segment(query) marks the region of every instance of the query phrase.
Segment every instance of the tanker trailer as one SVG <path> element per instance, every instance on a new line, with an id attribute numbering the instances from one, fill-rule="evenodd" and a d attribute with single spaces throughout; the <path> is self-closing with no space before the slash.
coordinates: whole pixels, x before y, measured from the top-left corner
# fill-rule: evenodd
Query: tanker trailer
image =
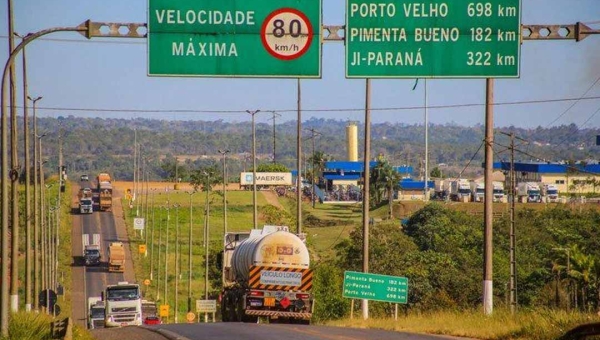
<path id="1" fill-rule="evenodd" d="M 303 240 L 283 226 L 264 226 L 263 230 L 255 229 L 248 233 L 226 233 L 225 238 L 225 246 L 223 256 L 223 290 L 221 296 L 221 313 L 223 322 L 239 321 L 246 322 L 257 322 L 258 317 L 267 317 L 271 323 L 283 322 L 309 324 L 312 313 L 313 301 L 311 292 L 313 272 L 309 268 L 309 252 Z"/>

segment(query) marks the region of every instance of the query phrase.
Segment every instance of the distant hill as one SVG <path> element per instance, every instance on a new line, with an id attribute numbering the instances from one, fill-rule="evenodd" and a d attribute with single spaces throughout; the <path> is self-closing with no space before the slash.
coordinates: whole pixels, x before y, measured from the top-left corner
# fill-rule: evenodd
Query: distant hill
<path id="1" fill-rule="evenodd" d="M 131 179 L 133 171 L 134 128 L 152 180 L 159 180 L 174 176 L 175 155 L 178 160 L 178 177 L 186 178 L 188 171 L 203 166 L 214 164 L 221 168 L 219 149 L 229 149 L 231 153 L 228 160 L 229 173 L 233 176 L 243 170 L 251 167 L 250 155 L 252 150 L 251 125 L 247 122 L 201 121 L 175 121 L 143 119 L 118 119 L 84 118 L 69 116 L 56 118 L 40 118 L 37 131 L 48 134 L 43 140 L 45 158 L 50 162 L 45 169 L 56 169 L 57 159 L 59 122 L 64 136 L 63 141 L 64 159 L 70 174 L 88 173 L 93 175 L 100 171 L 109 171 L 117 179 Z M 516 159 L 521 161 L 542 160 L 594 160 L 599 158 L 598 148 L 595 144 L 596 135 L 600 135 L 600 129 L 578 129 L 575 124 L 546 128 L 525 129 L 512 126 L 496 128 L 496 131 L 511 132 L 528 142 L 517 141 L 518 149 Z M 450 124 L 440 125 L 430 124 L 429 131 L 430 170 L 441 162 L 447 164 L 443 175 L 456 175 L 472 159 L 464 173 L 471 174 L 481 173 L 481 164 L 484 158 L 482 142 L 484 138 L 484 128 L 481 124 L 469 127 Z M 372 157 L 383 154 L 395 165 L 408 164 L 414 167 L 417 175 L 422 168 L 424 155 L 424 126 L 395 123 L 372 124 Z M 315 151 L 321 151 L 338 161 L 347 159 L 345 128 L 348 122 L 339 120 L 313 118 L 303 122 L 303 153 L 309 157 L 313 150 L 308 129 L 314 129 L 320 133 L 315 142 Z M 296 169 L 296 122 L 289 121 L 276 125 L 276 161 Z M 259 122 L 256 127 L 258 162 L 271 162 L 273 151 L 273 125 Z M 509 154 L 505 147 L 510 144 L 507 136 L 495 133 L 495 160 L 509 160 Z M 359 159 L 363 149 L 364 126 L 359 124 Z"/>

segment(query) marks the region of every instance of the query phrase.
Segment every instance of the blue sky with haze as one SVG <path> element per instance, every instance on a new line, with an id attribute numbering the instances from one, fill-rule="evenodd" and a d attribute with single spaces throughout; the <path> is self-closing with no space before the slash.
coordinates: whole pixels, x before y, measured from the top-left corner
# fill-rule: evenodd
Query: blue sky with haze
<path id="1" fill-rule="evenodd" d="M 278 111 L 282 120 L 296 120 L 296 79 L 161 78 L 147 77 L 147 52 L 145 39 L 96 39 L 88 41 L 77 33 L 58 33 L 32 43 L 27 49 L 30 96 L 44 96 L 38 103 L 38 115 L 45 116 L 71 115 L 86 117 L 150 118 L 187 120 L 191 119 L 237 121 L 250 120 L 245 110 Z M 517 79 L 500 79 L 495 82 L 495 101 L 503 103 L 582 97 L 600 97 L 600 34 L 581 41 L 524 41 L 521 51 L 521 77 Z M 146 22 L 147 4 L 145 0 L 14 0 L 15 32 L 28 33 L 55 26 L 75 26 L 88 19 L 107 22 Z M 339 42 L 324 42 L 322 56 L 322 79 L 302 80 L 302 94 L 303 120 L 312 117 L 362 121 L 364 117 L 364 80 L 344 78 L 344 44 Z M 581 128 L 600 127 L 600 99 L 580 100 L 566 114 L 573 101 L 497 106 L 495 112 L 495 126 L 534 127 L 575 123 Z M 414 80 L 372 80 L 372 108 L 392 108 L 372 112 L 372 122 L 423 123 L 423 82 L 413 91 Z M 522 24 L 571 24 L 581 21 L 596 29 L 600 28 L 600 0 L 522 0 Z M 482 79 L 466 80 L 428 80 L 429 105 L 484 104 L 486 82 Z M 472 125 L 484 122 L 484 107 L 480 105 L 455 108 L 434 108 L 429 110 L 429 121 L 438 124 L 455 123 L 461 125 Z M 323 25 L 345 24 L 345 0 L 323 0 Z M 8 55 L 7 28 L 7 2 L 0 7 L 0 56 L 4 61 Z M 188 113 L 145 112 L 141 113 L 118 112 L 118 110 L 196 110 L 204 112 Z M 258 113 L 256 122 L 267 122 L 269 115 Z M 21 81 L 19 61 L 18 75 L 19 93 Z M 117 112 L 101 112 L 94 109 L 109 109 Z M 354 111 L 334 111 L 337 109 L 354 109 Z M 236 111 L 218 114 L 213 111 Z"/>

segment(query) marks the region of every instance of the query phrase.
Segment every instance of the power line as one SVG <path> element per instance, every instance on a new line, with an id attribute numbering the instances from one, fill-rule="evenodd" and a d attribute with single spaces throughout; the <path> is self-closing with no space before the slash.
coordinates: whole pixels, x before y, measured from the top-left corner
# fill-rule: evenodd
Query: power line
<path id="1" fill-rule="evenodd" d="M 546 126 L 546 128 L 552 125 L 567 113 L 572 108 L 577 104 L 579 103 L 579 100 L 576 100 L 565 110 L 556 118 Z M 600 77 L 598 77 L 594 83 L 585 91 L 581 97 L 582 98 L 584 98 L 591 89 L 600 81 Z"/>
<path id="2" fill-rule="evenodd" d="M 99 112 L 137 113 L 230 113 L 245 113 L 245 110 L 214 110 L 182 109 L 130 109 L 124 108 L 120 109 L 112 108 L 98 108 L 64 107 L 37 107 L 38 110 L 55 111 L 76 111 Z M 496 106 L 523 105 L 573 101 L 586 100 L 599 100 L 600 96 L 593 96 L 589 97 L 565 98 L 523 101 L 503 102 L 499 102 L 492 104 Z M 303 109 L 303 112 L 362 112 L 365 108 L 333 108 L 331 109 Z M 480 107 L 486 105 L 477 103 L 467 103 L 465 104 L 433 105 L 428 107 L 428 109 L 444 109 L 453 108 Z M 373 108 L 370 111 L 392 111 L 419 110 L 424 108 L 424 106 L 406 106 L 402 107 L 395 107 Z M 287 112 L 297 112 L 297 109 L 279 109 L 268 111 Z M 23 106 L 17 106 L 19 109 Z"/>

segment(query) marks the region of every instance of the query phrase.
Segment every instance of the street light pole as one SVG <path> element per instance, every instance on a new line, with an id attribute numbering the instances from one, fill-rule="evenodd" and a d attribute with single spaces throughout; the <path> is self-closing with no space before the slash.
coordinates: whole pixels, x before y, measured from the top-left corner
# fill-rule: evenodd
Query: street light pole
<path id="1" fill-rule="evenodd" d="M 204 236 L 205 244 L 205 299 L 208 300 L 208 292 L 209 288 L 208 283 L 208 277 L 209 269 L 208 271 L 209 263 L 209 232 L 210 210 L 209 193 L 211 188 L 210 179 L 210 173 L 205 172 L 203 173 L 207 176 L 206 180 L 206 184 L 205 191 L 206 189 L 205 216 L 205 238 Z M 205 322 L 209 321 L 208 320 L 208 315 L 206 312 L 205 317 Z"/>
<path id="2" fill-rule="evenodd" d="M 179 204 L 174 204 L 175 212 L 176 237 L 175 238 L 175 291 L 174 314 L 174 322 L 178 324 L 178 294 L 179 288 L 178 290 L 179 280 L 179 270 L 180 256 L 179 252 L 180 248 L 179 241 L 179 215 L 178 211 L 179 207 Z"/>
<path id="3" fill-rule="evenodd" d="M 151 235 L 151 240 L 150 251 L 151 255 L 150 264 L 150 278 L 151 282 L 153 280 L 154 256 L 154 237 L 155 221 L 154 200 L 154 193 L 156 189 L 157 188 L 153 188 L 152 190 L 151 188 L 151 204 L 152 214 Z"/>
<path id="4" fill-rule="evenodd" d="M 188 251 L 188 297 L 187 295 L 188 309 L 187 307 L 188 314 L 192 309 L 191 287 L 192 277 L 192 196 L 196 193 L 195 192 L 188 192 L 190 199 L 189 205 L 190 213 L 189 227 L 188 244 L 189 244 Z"/>
<path id="5" fill-rule="evenodd" d="M 34 217 L 34 229 L 33 268 L 34 272 L 33 293 L 34 304 L 33 305 L 34 310 L 38 310 L 39 306 L 40 276 L 40 264 L 39 253 L 40 242 L 39 205 L 38 169 L 38 147 L 35 139 L 37 135 L 36 103 L 36 102 L 42 99 L 42 97 L 38 97 L 34 99 L 29 96 L 25 97 L 33 102 L 33 136 L 34 152 L 33 171 L 34 193 L 33 197 Z M 25 135 L 29 138 L 29 134 Z"/>
<path id="6" fill-rule="evenodd" d="M 24 165 L 25 179 L 25 206 L 26 248 L 26 281 L 25 304 L 25 311 L 29 312 L 32 308 L 32 260 L 33 262 L 31 245 L 32 241 L 31 224 L 31 219 L 32 215 L 31 208 L 31 175 L 30 142 L 28 112 L 28 92 L 27 73 L 26 52 L 24 47 L 22 55 L 23 89 L 23 129 L 25 158 Z M 24 40 L 24 37 L 16 33 L 14 35 Z M 35 170 L 35 163 L 33 169 Z"/>
<path id="7" fill-rule="evenodd" d="M 252 110 L 246 110 L 247 113 L 251 114 L 252 118 L 252 146 L 253 168 L 253 228 L 256 229 L 258 228 L 257 213 L 257 198 L 256 177 L 256 143 L 255 120 L 255 114 L 261 111 L 259 110 L 250 111 Z"/>
<path id="8" fill-rule="evenodd" d="M 219 153 L 222 154 L 223 158 L 223 208 L 224 228 L 224 234 L 227 233 L 227 181 L 226 160 L 226 155 L 231 151 L 228 149 L 224 150 L 218 150 Z"/>

